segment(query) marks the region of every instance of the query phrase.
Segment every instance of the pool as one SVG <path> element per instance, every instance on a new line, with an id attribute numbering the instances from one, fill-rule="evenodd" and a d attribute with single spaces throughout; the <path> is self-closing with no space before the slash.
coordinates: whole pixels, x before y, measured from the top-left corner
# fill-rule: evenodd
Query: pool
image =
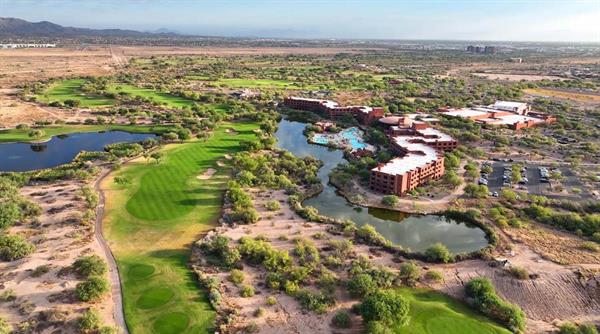
<path id="1" fill-rule="evenodd" d="M 327 134 L 319 133 L 314 134 L 310 139 L 311 143 L 322 145 L 331 145 L 336 147 L 343 148 L 349 147 L 353 151 L 361 149 L 368 149 L 373 150 L 373 148 L 369 145 L 364 142 L 363 135 L 362 131 L 356 127 L 352 127 L 342 131 L 338 133 Z"/>

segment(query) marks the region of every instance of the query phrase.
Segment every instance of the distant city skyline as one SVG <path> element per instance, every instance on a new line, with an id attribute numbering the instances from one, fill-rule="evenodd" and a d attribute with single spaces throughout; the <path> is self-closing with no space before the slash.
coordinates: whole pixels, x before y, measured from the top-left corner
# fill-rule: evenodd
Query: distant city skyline
<path id="1" fill-rule="evenodd" d="M 493 41 L 537 41 L 600 42 L 600 0 L 552 0 L 460 1 L 436 0 L 414 1 L 368 0 L 302 0 L 290 1 L 256 0 L 187 1 L 183 0 L 106 0 L 102 1 L 80 0 L 0 0 L 0 17 L 14 17 L 36 22 L 47 21 L 66 26 L 101 29 L 106 28 L 115 28 L 151 31 L 162 29 L 184 34 L 239 37 L 374 39 L 470 40 Z"/>

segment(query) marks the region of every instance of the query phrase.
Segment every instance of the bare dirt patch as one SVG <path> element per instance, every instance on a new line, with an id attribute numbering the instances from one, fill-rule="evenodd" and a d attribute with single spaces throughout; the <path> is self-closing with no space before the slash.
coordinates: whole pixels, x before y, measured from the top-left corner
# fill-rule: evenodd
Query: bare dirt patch
<path id="1" fill-rule="evenodd" d="M 48 328 L 48 332 L 61 329 L 63 333 L 77 333 L 74 321 L 86 308 L 93 307 L 99 311 L 106 325 L 114 326 L 113 313 L 113 301 L 109 293 L 101 302 L 91 304 L 78 301 L 74 293 L 75 286 L 81 280 L 68 269 L 79 256 L 96 254 L 104 258 L 104 253 L 94 236 L 93 226 L 81 222 L 81 214 L 86 208 L 85 201 L 78 195 L 83 183 L 75 181 L 66 181 L 58 183 L 27 186 L 21 189 L 21 194 L 42 207 L 43 212 L 37 223 L 18 226 L 11 229 L 11 233 L 17 233 L 25 236 L 37 246 L 35 252 L 27 258 L 12 262 L 0 262 L 0 293 L 12 289 L 17 299 L 13 302 L 0 303 L 0 311 L 11 323 L 16 324 L 33 319 L 37 319 L 41 312 L 57 312 L 64 313 L 64 320 Z M 37 277 L 32 276 L 32 271 L 41 266 L 48 266 L 48 271 Z M 30 304 L 30 311 L 25 313 L 19 311 L 16 306 Z"/>
<path id="2" fill-rule="evenodd" d="M 548 97 L 587 103 L 592 103 L 596 104 L 600 103 L 600 93 L 595 94 L 593 93 L 570 91 L 545 88 L 534 88 L 532 89 L 524 89 L 523 92 L 527 94 L 535 96 Z"/>

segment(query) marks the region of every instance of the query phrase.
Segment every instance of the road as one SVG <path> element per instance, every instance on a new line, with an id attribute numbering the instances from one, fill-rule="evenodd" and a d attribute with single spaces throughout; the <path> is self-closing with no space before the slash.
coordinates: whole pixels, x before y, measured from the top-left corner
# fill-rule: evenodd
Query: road
<path id="1" fill-rule="evenodd" d="M 110 173 L 111 169 L 104 169 L 94 185 L 95 190 L 99 193 L 99 203 L 97 207 L 95 226 L 95 237 L 103 250 L 108 263 L 111 286 L 112 297 L 114 304 L 113 313 L 113 317 L 116 324 L 121 329 L 124 334 L 129 334 L 123 311 L 122 294 L 122 290 L 118 268 L 113 254 L 102 233 L 102 222 L 104 214 L 105 197 L 100 185 L 106 176 Z"/>

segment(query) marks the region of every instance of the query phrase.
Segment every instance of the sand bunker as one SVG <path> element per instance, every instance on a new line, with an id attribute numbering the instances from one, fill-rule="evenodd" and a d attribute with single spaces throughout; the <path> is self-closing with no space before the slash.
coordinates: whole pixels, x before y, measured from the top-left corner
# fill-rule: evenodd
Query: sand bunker
<path id="1" fill-rule="evenodd" d="M 230 160 L 232 159 L 232 156 L 230 154 L 226 154 L 224 155 L 225 159 Z"/>
<path id="2" fill-rule="evenodd" d="M 221 160 L 219 160 L 218 159 L 217 164 L 219 167 L 223 167 L 227 165 Z"/>
<path id="3" fill-rule="evenodd" d="M 228 128 L 224 131 L 227 133 L 232 135 L 236 135 L 239 133 L 234 130 L 229 128 Z"/>
<path id="4" fill-rule="evenodd" d="M 216 170 L 212 168 L 208 168 L 202 175 L 197 176 L 198 179 L 203 180 L 209 179 L 215 174 Z"/>

